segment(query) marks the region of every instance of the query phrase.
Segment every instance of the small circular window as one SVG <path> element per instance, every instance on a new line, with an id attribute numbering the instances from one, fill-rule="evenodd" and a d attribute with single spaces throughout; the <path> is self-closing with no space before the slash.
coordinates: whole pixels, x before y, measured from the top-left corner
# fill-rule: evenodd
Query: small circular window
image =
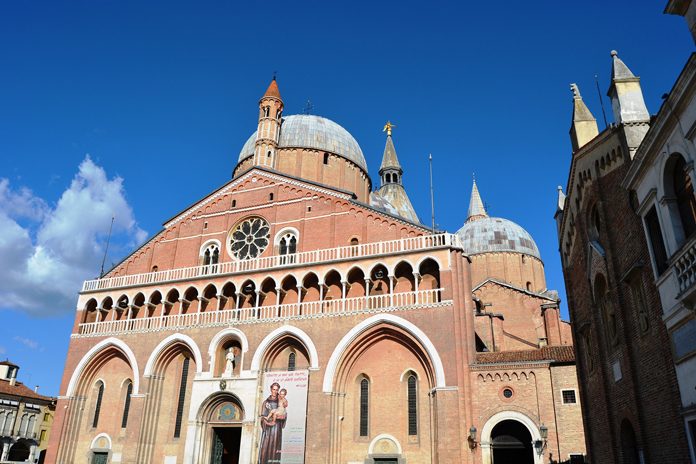
<path id="1" fill-rule="evenodd" d="M 231 231 L 229 241 L 231 254 L 236 258 L 242 260 L 246 260 L 256 258 L 262 254 L 269 244 L 270 234 L 270 226 L 264 219 L 257 217 L 245 219 Z"/>
<path id="2" fill-rule="evenodd" d="M 513 394 L 513 390 L 509 388 L 505 388 L 502 393 L 505 398 L 508 399 L 512 398 Z"/>

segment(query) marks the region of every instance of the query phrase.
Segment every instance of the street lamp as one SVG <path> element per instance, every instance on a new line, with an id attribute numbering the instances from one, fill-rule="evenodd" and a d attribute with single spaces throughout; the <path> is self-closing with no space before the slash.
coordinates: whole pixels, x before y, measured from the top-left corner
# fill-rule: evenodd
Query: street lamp
<path id="1" fill-rule="evenodd" d="M 541 455 L 544 449 L 546 448 L 547 444 L 548 432 L 548 428 L 542 423 L 540 427 L 539 426 L 540 439 L 535 441 L 534 444 L 538 454 Z"/>

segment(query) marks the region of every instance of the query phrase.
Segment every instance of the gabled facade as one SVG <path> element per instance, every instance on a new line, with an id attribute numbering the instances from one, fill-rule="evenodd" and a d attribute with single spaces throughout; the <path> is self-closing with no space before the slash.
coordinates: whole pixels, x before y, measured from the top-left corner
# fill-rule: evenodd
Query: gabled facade
<path id="1" fill-rule="evenodd" d="M 419 223 L 401 183 L 402 171 L 389 133 L 382 166 L 383 188 L 372 192 L 366 161 L 356 140 L 338 124 L 313 115 L 283 116 L 281 94 L 274 80 L 260 102 L 258 130 L 243 147 L 231 181 L 164 223 L 164 228 L 101 279 L 86 282 L 79 296 L 48 463 L 259 463 L 491 463 L 512 456 L 521 464 L 581 458 L 584 450 L 573 355 L 544 348 L 568 348 L 569 340 L 558 317 L 558 299 L 546 291 L 541 260 L 533 240 L 518 225 L 522 248 L 479 253 L 479 262 L 496 261 L 499 251 L 517 264 L 516 272 L 532 286 L 502 303 L 513 324 L 506 326 L 513 338 L 528 337 L 523 353 L 498 362 L 479 358 L 483 351 L 498 352 L 503 346 L 479 344 L 476 297 L 472 287 L 472 253 L 460 235 L 432 231 Z M 534 331 L 540 320 L 549 320 L 549 330 Z M 496 292 L 485 287 L 478 290 L 486 300 Z M 391 196 L 382 191 L 388 186 L 397 193 Z M 511 340 L 508 350 L 520 350 Z"/>

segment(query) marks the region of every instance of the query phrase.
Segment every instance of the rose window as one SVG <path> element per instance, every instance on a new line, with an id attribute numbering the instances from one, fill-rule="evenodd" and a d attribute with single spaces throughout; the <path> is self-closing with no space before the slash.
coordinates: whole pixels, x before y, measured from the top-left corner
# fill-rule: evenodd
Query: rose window
<path id="1" fill-rule="evenodd" d="M 264 219 L 256 217 L 247 219 L 237 225 L 230 235 L 230 248 L 232 255 L 241 260 L 246 260 L 256 258 L 261 255 L 269 243 L 270 231 L 270 227 Z"/>

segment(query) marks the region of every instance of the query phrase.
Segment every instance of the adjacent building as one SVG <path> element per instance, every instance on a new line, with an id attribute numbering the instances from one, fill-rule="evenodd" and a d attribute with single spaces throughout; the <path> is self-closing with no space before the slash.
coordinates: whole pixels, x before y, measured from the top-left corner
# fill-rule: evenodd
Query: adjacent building
<path id="1" fill-rule="evenodd" d="M 692 55 L 656 117 L 651 117 L 644 102 L 639 80 L 614 51 L 609 91 L 615 122 L 601 131 L 575 85 L 571 131 L 572 161 L 565 195 L 560 189 L 556 214 L 560 249 L 579 364 L 578 372 L 584 404 L 586 437 L 590 462 L 653 463 L 696 462 L 696 319 L 693 308 L 696 285 L 696 199 L 694 195 L 694 135 L 696 131 L 696 106 L 693 99 L 696 88 L 696 55 Z M 694 15 L 690 2 L 670 2 L 666 11 Z"/>
<path id="2" fill-rule="evenodd" d="M 38 394 L 38 387 L 32 390 L 16 379 L 20 367 L 6 359 L 6 361 L 0 361 L 0 462 L 7 463 L 44 462 L 50 432 L 55 412 L 56 399 Z"/>

